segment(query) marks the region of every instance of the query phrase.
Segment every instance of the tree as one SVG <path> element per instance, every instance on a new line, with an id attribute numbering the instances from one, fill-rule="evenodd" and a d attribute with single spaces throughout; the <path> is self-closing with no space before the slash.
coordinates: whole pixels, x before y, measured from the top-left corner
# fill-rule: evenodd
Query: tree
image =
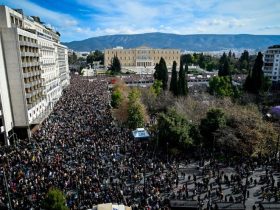
<path id="1" fill-rule="evenodd" d="M 221 67 L 222 67 L 224 63 L 227 59 L 227 56 L 225 52 L 224 52 L 219 61 L 220 68 Z"/>
<path id="2" fill-rule="evenodd" d="M 231 58 L 232 56 L 232 51 L 230 50 L 228 54 L 228 57 Z"/>
<path id="3" fill-rule="evenodd" d="M 168 78 L 168 72 L 165 60 L 161 57 L 159 64 L 156 64 L 155 68 L 154 79 L 159 80 L 162 82 L 162 86 L 163 90 L 167 90 L 168 84 L 167 86 Z"/>
<path id="4" fill-rule="evenodd" d="M 159 65 L 160 64 L 156 63 L 154 70 L 155 68 L 154 77 L 155 80 L 159 80 L 160 78 L 160 72 Z"/>
<path id="5" fill-rule="evenodd" d="M 113 91 L 112 95 L 111 96 L 111 106 L 114 108 L 118 108 L 122 101 L 122 95 L 120 91 L 121 90 L 116 89 L 118 90 Z"/>
<path id="6" fill-rule="evenodd" d="M 186 118 L 175 111 L 175 109 L 170 109 L 166 114 L 164 113 L 160 113 L 158 119 L 158 126 L 159 138 L 160 142 L 163 142 L 159 145 L 166 145 L 168 142 L 171 148 L 176 148 L 180 150 L 187 148 L 193 144 L 193 139 L 191 135 L 191 129 L 192 127 Z"/>
<path id="7" fill-rule="evenodd" d="M 205 57 L 202 52 L 201 54 L 199 54 L 198 60 L 198 64 L 200 68 L 205 69 L 206 65 Z"/>
<path id="8" fill-rule="evenodd" d="M 112 74 L 116 74 L 121 73 L 121 64 L 117 56 L 114 56 L 113 59 L 112 63 L 109 69 L 109 71 L 110 69 Z"/>
<path id="9" fill-rule="evenodd" d="M 128 114 L 128 98 L 127 100 L 129 90 L 126 84 L 123 80 L 119 79 L 116 79 L 115 84 L 114 82 L 113 92 L 111 100 L 111 104 L 114 108 L 112 111 L 114 118 L 115 119 L 122 124 L 124 124 L 127 122 Z M 115 96 L 113 95 L 116 94 Z"/>
<path id="10" fill-rule="evenodd" d="M 104 61 L 104 53 L 100 52 L 102 51 L 96 50 L 94 52 L 89 54 L 86 59 L 86 60 L 88 64 L 92 64 L 94 60 L 95 61 L 100 61 L 102 65 Z"/>
<path id="11" fill-rule="evenodd" d="M 129 104 L 128 111 L 128 124 L 129 128 L 134 129 L 141 127 L 143 127 L 145 122 L 144 106 L 140 101 L 136 101 L 136 102 Z"/>
<path id="12" fill-rule="evenodd" d="M 219 76 L 230 76 L 230 69 L 229 62 L 225 54 L 225 58 L 222 58 L 222 60 L 224 59 L 223 63 L 221 63 L 221 66 L 218 73 Z"/>
<path id="13" fill-rule="evenodd" d="M 247 50 L 244 50 L 244 51 L 241 55 L 238 61 L 239 65 L 239 69 L 242 70 L 246 69 L 244 70 L 248 71 L 249 69 L 249 56 L 250 58 L 249 53 Z"/>
<path id="14" fill-rule="evenodd" d="M 184 96 L 187 95 L 187 91 L 185 74 L 185 70 L 184 70 L 182 61 L 180 61 L 179 79 L 178 80 L 178 95 Z"/>
<path id="15" fill-rule="evenodd" d="M 152 87 L 151 85 L 151 91 L 156 95 L 154 96 L 158 96 L 161 92 L 162 88 L 162 82 L 159 80 L 154 80 Z"/>
<path id="16" fill-rule="evenodd" d="M 221 147 L 224 147 L 224 151 L 228 153 L 230 152 L 241 156 L 241 155 L 246 157 L 251 156 L 267 156 L 274 154 L 277 143 L 277 139 L 278 133 L 271 123 L 264 120 L 262 113 L 260 113 L 257 106 L 251 104 L 246 106 L 242 105 L 236 104 L 231 103 L 224 107 L 223 108 L 227 120 L 226 127 L 223 127 L 217 131 L 216 140 L 219 141 Z"/>
<path id="17" fill-rule="evenodd" d="M 66 205 L 66 200 L 63 193 L 58 189 L 54 188 L 53 188 L 51 189 L 50 189 L 46 196 L 46 197 L 42 202 L 42 207 L 43 209 L 52 210 L 68 210 L 68 207 Z"/>
<path id="18" fill-rule="evenodd" d="M 220 109 L 210 109 L 207 113 L 207 114 L 206 118 L 202 119 L 200 125 L 200 132 L 201 134 L 204 138 L 204 143 L 206 147 L 209 146 L 211 146 L 213 150 L 214 142 L 214 137 L 215 133 L 217 130 L 222 128 L 225 127 L 226 123 L 225 113 Z"/>
<path id="19" fill-rule="evenodd" d="M 183 64 L 192 64 L 193 62 L 193 56 L 190 54 L 185 54 L 181 56 L 181 61 L 182 59 Z"/>
<path id="20" fill-rule="evenodd" d="M 220 77 L 215 76 L 217 77 L 212 77 L 209 81 L 209 88 L 210 92 L 212 95 L 216 95 L 221 97 L 232 96 L 234 95 L 233 85 L 232 85 L 230 77 L 226 76 Z"/>
<path id="21" fill-rule="evenodd" d="M 264 83 L 268 83 L 268 81 L 269 80 L 265 79 L 264 74 L 262 70 L 263 63 L 262 56 L 263 56 L 261 52 L 259 52 L 255 61 L 253 68 L 248 74 L 244 84 L 244 89 L 249 92 L 255 94 L 259 94 L 260 92 L 265 90 L 269 85 L 268 85 Z"/>
<path id="22" fill-rule="evenodd" d="M 127 121 L 129 128 L 134 129 L 141 127 L 143 127 L 145 122 L 145 118 L 147 118 L 146 114 L 146 110 L 144 105 L 143 104 L 140 99 L 141 96 L 139 91 L 136 89 L 132 89 L 128 97 L 129 101 L 128 102 L 128 121 Z"/>
<path id="23" fill-rule="evenodd" d="M 185 78 L 185 84 L 186 92 L 186 96 L 188 93 L 188 80 L 186 79 L 189 79 L 185 77 L 188 75 L 188 63 L 187 65 L 186 63 L 184 72 Z"/>
<path id="24" fill-rule="evenodd" d="M 177 77 L 176 64 L 177 66 L 176 61 L 174 61 L 173 64 L 172 68 L 172 72 L 170 86 L 170 90 L 174 95 L 178 95 L 178 86 Z"/>
<path id="25" fill-rule="evenodd" d="M 77 60 L 77 56 L 75 52 L 74 52 L 68 56 L 68 62 L 69 64 L 73 64 L 77 62 L 78 58 Z"/>

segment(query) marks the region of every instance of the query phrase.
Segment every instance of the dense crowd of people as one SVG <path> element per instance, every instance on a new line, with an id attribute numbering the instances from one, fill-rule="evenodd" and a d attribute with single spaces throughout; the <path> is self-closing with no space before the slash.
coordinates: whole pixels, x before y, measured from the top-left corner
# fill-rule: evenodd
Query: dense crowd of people
<path id="1" fill-rule="evenodd" d="M 214 162 L 204 167 L 199 178 L 194 174 L 190 175 L 179 169 L 190 164 L 185 160 L 176 160 L 159 151 L 155 152 L 155 148 L 148 142 L 138 142 L 133 139 L 130 130 L 118 126 L 114 123 L 109 105 L 110 95 L 108 88 L 109 79 L 104 76 L 87 79 L 77 76 L 72 76 L 71 85 L 66 88 L 62 97 L 55 106 L 53 111 L 34 134 L 30 140 L 20 141 L 16 147 L 4 147 L 0 151 L 1 170 L 0 181 L 3 186 L 0 190 L 0 206 L 9 206 L 9 199 L 13 209 L 38 209 L 48 190 L 52 187 L 56 187 L 62 190 L 66 195 L 67 205 L 70 209 L 89 209 L 94 205 L 101 203 L 120 203 L 130 206 L 135 206 L 139 209 L 146 207 L 154 209 L 161 209 L 168 206 L 168 199 L 195 199 L 200 203 L 207 201 L 211 207 L 211 194 L 215 189 L 216 195 L 220 200 L 231 199 L 223 195 L 221 184 L 225 182 L 229 185 L 236 186 L 236 190 L 240 190 L 242 194 L 247 193 L 247 186 L 255 182 L 242 183 L 242 175 L 253 169 L 246 165 L 236 168 L 236 173 L 232 173 L 231 176 L 219 171 Z M 265 181 L 270 180 L 270 184 L 275 181 L 268 171 Z M 216 183 L 214 189 L 212 180 Z"/>

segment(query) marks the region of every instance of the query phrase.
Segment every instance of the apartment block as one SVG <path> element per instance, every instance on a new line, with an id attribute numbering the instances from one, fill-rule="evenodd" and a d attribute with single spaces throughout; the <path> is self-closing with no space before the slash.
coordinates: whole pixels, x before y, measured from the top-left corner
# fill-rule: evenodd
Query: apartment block
<path id="1" fill-rule="evenodd" d="M 178 65 L 180 61 L 180 49 L 155 49 L 144 46 L 140 47 L 131 49 L 126 49 L 119 47 L 111 49 L 105 49 L 104 54 L 104 63 L 105 67 L 109 67 L 111 64 L 114 56 L 117 56 L 120 61 L 122 68 L 134 71 L 138 73 L 141 72 L 149 71 L 149 73 L 153 73 L 156 63 L 159 63 L 161 57 L 165 59 L 167 67 L 171 69 L 174 60 Z"/>
<path id="2" fill-rule="evenodd" d="M 271 46 L 265 51 L 263 59 L 264 63 L 263 66 L 263 70 L 264 74 L 272 80 L 272 82 L 276 83 L 280 81 L 280 45 L 273 45 L 275 46 Z"/>
<path id="3" fill-rule="evenodd" d="M 31 136 L 30 130 L 35 126 L 41 123 L 42 121 L 52 109 L 55 103 L 61 95 L 63 90 L 70 82 L 67 53 L 67 47 L 60 44 L 60 34 L 42 23 L 39 17 L 35 17 L 25 16 L 22 10 L 17 10 L 9 8 L 5 6 L 0 6 L 0 71 L 1 75 L 0 80 L 0 92 L 1 94 L 0 113 L 3 129 L 1 129 L 3 136 L 0 140 L 0 144 L 6 143 L 7 144 L 11 143 L 11 136 L 20 138 L 26 138 Z"/>

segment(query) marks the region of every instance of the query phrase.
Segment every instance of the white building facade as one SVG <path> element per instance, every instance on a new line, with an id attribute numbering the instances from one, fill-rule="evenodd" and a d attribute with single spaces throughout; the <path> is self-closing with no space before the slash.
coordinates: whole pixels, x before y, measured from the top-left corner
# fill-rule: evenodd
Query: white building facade
<path id="1" fill-rule="evenodd" d="M 275 46 L 271 46 L 265 51 L 263 59 L 264 62 L 263 67 L 263 71 L 265 75 L 266 76 L 270 78 L 272 82 L 276 83 L 280 82 L 280 45 L 273 45 Z"/>
<path id="2" fill-rule="evenodd" d="M 0 6 L 0 71 L 1 75 L 0 82 L 1 104 L 0 108 L 1 112 L 0 114 L 2 122 L 4 139 L 5 143 L 9 143 L 11 136 L 16 134 L 20 138 L 31 137 L 30 129 L 41 122 L 53 108 L 54 104 L 60 97 L 63 89 L 69 84 L 70 80 L 67 56 L 58 57 L 58 51 L 63 47 L 63 53 L 67 55 L 67 48 L 60 44 L 60 34 L 44 25 L 43 25 L 38 17 L 30 17 L 24 16 L 22 10 L 14 10 L 4 6 Z M 61 74 L 60 66 L 63 66 L 63 74 Z M 4 141 L 1 136 L 0 143 Z"/>

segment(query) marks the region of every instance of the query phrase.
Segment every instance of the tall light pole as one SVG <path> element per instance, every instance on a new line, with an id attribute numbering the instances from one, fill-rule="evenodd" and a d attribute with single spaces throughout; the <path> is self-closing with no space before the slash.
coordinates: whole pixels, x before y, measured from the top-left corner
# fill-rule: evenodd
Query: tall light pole
<path id="1" fill-rule="evenodd" d="M 144 177 L 144 190 L 143 188 L 144 193 L 143 191 L 144 196 L 146 196 L 146 162 L 144 162 L 144 175 L 143 173 Z M 148 144 L 146 144 L 145 154 L 146 153 L 147 153 Z"/>
<path id="2" fill-rule="evenodd" d="M 169 162 L 168 155 L 168 147 L 169 143 L 167 141 L 166 145 L 167 143 L 167 164 Z"/>
<path id="3" fill-rule="evenodd" d="M 8 198 L 9 205 L 8 208 L 10 210 L 12 210 L 12 208 L 10 196 L 8 185 L 7 179 L 6 176 L 6 171 L 5 173 L 6 169 L 6 165 L 8 165 L 8 159 L 4 162 L 6 162 L 3 167 L 3 171 L 4 179 L 5 186 Z M 6 156 L 7 158 L 7 155 Z"/>

